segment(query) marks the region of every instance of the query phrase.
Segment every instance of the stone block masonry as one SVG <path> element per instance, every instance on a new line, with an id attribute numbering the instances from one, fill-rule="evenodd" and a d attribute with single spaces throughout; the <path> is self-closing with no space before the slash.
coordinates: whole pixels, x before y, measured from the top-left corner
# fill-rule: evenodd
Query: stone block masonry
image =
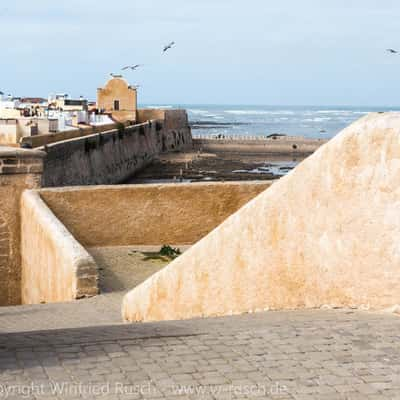
<path id="1" fill-rule="evenodd" d="M 178 151 L 192 148 L 192 139 L 191 132 L 187 119 L 186 111 L 181 110 L 169 110 L 165 115 L 164 119 L 150 120 L 137 125 L 125 127 L 121 125 L 118 129 L 111 130 L 103 133 L 95 134 L 55 143 L 43 147 L 47 154 L 45 161 L 42 185 L 46 187 L 103 184 L 113 184 L 123 182 L 135 173 L 149 164 L 159 154 L 163 152 Z M 153 113 L 148 113 L 145 117 L 151 117 Z"/>
<path id="2" fill-rule="evenodd" d="M 9 272 L 10 254 L 11 250 L 10 243 L 11 235 L 7 223 L 4 218 L 0 215 L 0 272 L 1 280 L 4 280 L 5 284 L 9 279 Z M 8 291 L 2 286 L 0 294 L 0 304 L 8 304 Z"/>
<path id="3" fill-rule="evenodd" d="M 0 146 L 0 197 L 1 201 L 0 206 L 0 306 L 20 304 L 21 300 L 21 269 L 20 246 L 20 199 L 22 192 L 26 189 L 36 188 L 40 187 L 41 176 L 43 168 L 43 158 L 46 154 L 40 151 L 24 150 Z"/>
<path id="4" fill-rule="evenodd" d="M 0 158 L 0 175 L 26 174 L 41 174 L 43 171 L 43 163 L 41 158 L 39 159 L 34 157 L 29 154 L 24 154 L 25 158 L 20 158 L 21 154 L 15 149 L 5 148 L 10 150 L 12 154 L 6 154 L 3 159 Z M 2 150 L 5 147 L 0 147 L 0 157 L 2 157 Z M 45 155 L 42 153 L 43 157 Z"/>

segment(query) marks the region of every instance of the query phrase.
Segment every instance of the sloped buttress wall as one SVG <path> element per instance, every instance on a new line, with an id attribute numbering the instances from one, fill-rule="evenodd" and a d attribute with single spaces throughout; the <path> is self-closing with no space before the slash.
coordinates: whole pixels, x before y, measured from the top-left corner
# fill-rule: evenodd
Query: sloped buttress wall
<path id="1" fill-rule="evenodd" d="M 228 315 L 254 311 L 321 307 L 325 305 L 339 307 L 361 307 L 380 310 L 400 303 L 400 114 L 396 113 L 370 114 L 347 128 L 302 163 L 293 171 L 246 205 L 174 262 L 126 295 L 123 305 L 123 317 L 130 321 L 168 320 L 205 316 Z"/>

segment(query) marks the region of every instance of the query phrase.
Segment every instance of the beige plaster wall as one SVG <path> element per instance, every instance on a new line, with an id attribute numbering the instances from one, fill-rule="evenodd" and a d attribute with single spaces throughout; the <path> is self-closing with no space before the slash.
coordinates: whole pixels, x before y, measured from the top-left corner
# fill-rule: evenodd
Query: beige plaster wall
<path id="1" fill-rule="evenodd" d="M 231 182 L 223 183 L 133 185 L 43 189 L 39 193 L 44 201 L 80 243 L 85 246 L 155 245 L 166 244 L 193 244 L 208 233 L 234 212 L 270 185 L 268 182 Z"/>
<path id="2" fill-rule="evenodd" d="M 20 143 L 21 138 L 31 136 L 33 132 L 38 132 L 37 127 L 38 122 L 36 118 L 31 118 L 27 117 L 29 118 L 20 118 L 18 119 L 17 128 L 17 142 L 15 143 Z"/>
<path id="3" fill-rule="evenodd" d="M 47 124 L 47 132 L 48 130 L 48 120 L 44 119 L 40 119 L 33 117 L 23 117 L 19 116 L 18 119 L 12 120 L 0 120 L 0 144 L 9 145 L 19 145 L 22 139 L 24 138 L 28 139 L 29 138 L 38 131 L 38 126 L 45 125 Z"/>
<path id="4" fill-rule="evenodd" d="M 98 274 L 96 264 L 94 260 L 47 207 L 36 191 L 25 191 L 22 196 L 21 207 L 21 256 L 22 274 L 21 278 L 22 296 L 22 304 L 29 304 L 68 301 L 88 296 L 92 296 L 98 293 Z"/>
<path id="5" fill-rule="evenodd" d="M 207 316 L 228 315 L 254 311 L 322 307 L 359 307 L 373 309 L 382 309 L 400 305 L 400 113 L 385 113 L 369 115 L 350 126 L 304 161 L 294 170 L 246 205 L 203 239 L 164 269 L 125 296 L 123 306 L 124 320 L 135 321 L 168 320 Z"/>
<path id="6" fill-rule="evenodd" d="M 19 139 L 18 129 L 17 122 L 16 120 L 4 120 L 6 121 L 1 121 L 0 126 L 0 145 L 4 145 L 6 146 L 10 144 L 17 144 Z"/>
<path id="7" fill-rule="evenodd" d="M 132 87 L 122 78 L 111 78 L 106 84 L 104 88 L 97 89 L 97 108 L 104 110 L 108 113 L 111 113 L 114 119 L 121 121 L 131 120 L 129 121 L 136 121 L 137 97 L 136 89 Z M 118 100 L 120 104 L 119 110 L 114 109 L 114 100 Z"/>

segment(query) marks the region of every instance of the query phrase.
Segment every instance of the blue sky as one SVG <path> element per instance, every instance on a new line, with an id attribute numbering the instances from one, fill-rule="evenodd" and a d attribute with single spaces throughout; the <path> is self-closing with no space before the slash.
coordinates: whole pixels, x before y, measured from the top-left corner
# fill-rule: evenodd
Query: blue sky
<path id="1" fill-rule="evenodd" d="M 1 38 L 0 43 L 0 89 L 15 95 L 44 96 L 52 92 L 68 92 L 74 96 L 83 95 L 95 100 L 96 88 L 103 85 L 110 72 L 118 73 L 123 64 L 144 63 L 144 68 L 124 75 L 133 84 L 140 84 L 140 103 L 162 103 L 304 105 L 400 105 L 400 55 L 391 56 L 384 51 L 387 47 L 400 48 L 400 2 L 396 0 L 177 0 L 84 0 L 71 0 L 60 2 L 52 0 L 2 0 L 0 7 Z M 161 54 L 162 46 L 172 40 L 177 42 L 177 46 L 165 55 Z"/>

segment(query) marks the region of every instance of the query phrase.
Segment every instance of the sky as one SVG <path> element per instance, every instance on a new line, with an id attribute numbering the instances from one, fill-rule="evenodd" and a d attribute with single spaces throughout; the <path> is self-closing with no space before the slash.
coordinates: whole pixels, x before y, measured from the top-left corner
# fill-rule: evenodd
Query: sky
<path id="1" fill-rule="evenodd" d="M 70 0 L 66 1 L 42 0 L 1 0 L 0 8 L 0 90 L 15 96 L 46 96 L 50 93 L 70 93 L 74 98 L 82 95 L 90 99 L 96 99 L 96 89 L 106 82 L 110 73 L 121 73 L 121 67 L 130 64 L 144 64 L 138 71 L 124 73 L 125 78 L 132 84 L 139 84 L 139 102 L 143 104 L 219 104 L 400 106 L 400 55 L 392 55 L 386 52 L 387 48 L 400 49 L 400 1 L 396 0 L 116 0 Z M 161 48 L 170 41 L 175 41 L 177 45 L 163 56 Z"/>

